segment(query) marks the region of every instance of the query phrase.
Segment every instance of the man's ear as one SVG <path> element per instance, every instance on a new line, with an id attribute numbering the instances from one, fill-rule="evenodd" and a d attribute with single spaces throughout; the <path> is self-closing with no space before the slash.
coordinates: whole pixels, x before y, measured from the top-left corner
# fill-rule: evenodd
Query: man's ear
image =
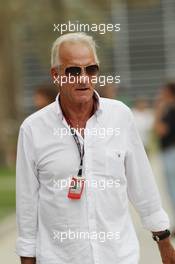
<path id="1" fill-rule="evenodd" d="M 57 68 L 53 67 L 52 67 L 50 71 L 50 72 L 52 79 L 53 83 L 56 84 L 58 83 L 58 72 Z"/>
<path id="2" fill-rule="evenodd" d="M 52 67 L 50 71 L 50 72 L 52 79 L 56 79 L 53 77 L 56 77 L 57 79 L 58 74 L 58 70 L 54 67 Z"/>

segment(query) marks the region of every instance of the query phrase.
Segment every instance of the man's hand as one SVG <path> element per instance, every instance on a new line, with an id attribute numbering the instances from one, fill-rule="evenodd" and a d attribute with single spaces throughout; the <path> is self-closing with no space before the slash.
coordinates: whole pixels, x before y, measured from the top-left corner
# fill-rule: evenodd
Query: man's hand
<path id="1" fill-rule="evenodd" d="M 36 264 L 36 258 L 30 257 L 21 257 L 21 264 Z"/>
<path id="2" fill-rule="evenodd" d="M 163 264 L 175 264 L 175 251 L 171 243 L 169 238 L 162 240 L 158 242 L 157 242 L 160 252 Z"/>

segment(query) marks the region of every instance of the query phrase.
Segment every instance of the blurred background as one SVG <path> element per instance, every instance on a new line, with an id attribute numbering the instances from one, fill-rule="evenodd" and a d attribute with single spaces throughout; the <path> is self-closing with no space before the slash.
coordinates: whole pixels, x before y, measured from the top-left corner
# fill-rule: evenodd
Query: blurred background
<path id="1" fill-rule="evenodd" d="M 15 172 L 16 146 L 19 126 L 26 116 L 41 108 L 54 100 L 57 92 L 51 81 L 50 74 L 50 51 L 53 41 L 59 36 L 59 32 L 54 30 L 54 24 L 68 23 L 99 24 L 120 24 L 120 31 L 101 34 L 97 32 L 86 32 L 94 37 L 98 46 L 97 51 L 100 61 L 101 74 L 108 75 L 120 75 L 120 84 L 96 88 L 101 96 L 121 100 L 132 108 L 139 131 L 152 166 L 162 199 L 163 206 L 170 216 L 172 233 L 175 229 L 175 90 L 175 0 L 169 0 L 91 0 L 87 1 L 83 0 L 72 1 L 64 0 L 40 0 L 36 1 L 0 0 L 0 140 L 0 258 L 3 264 L 19 263 L 19 259 L 15 254 L 15 240 L 16 236 L 15 219 Z M 150 233 L 142 229 L 139 219 L 131 205 L 131 210 L 141 246 L 141 264 L 147 264 L 151 254 L 153 263 L 161 263 L 158 251 L 155 244 L 152 240 Z"/>

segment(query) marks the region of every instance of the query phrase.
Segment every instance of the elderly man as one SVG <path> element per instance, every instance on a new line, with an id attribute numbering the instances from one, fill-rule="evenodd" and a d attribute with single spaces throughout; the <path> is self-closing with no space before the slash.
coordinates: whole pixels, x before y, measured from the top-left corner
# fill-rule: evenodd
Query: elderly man
<path id="1" fill-rule="evenodd" d="M 99 64 L 93 38 L 83 33 L 69 33 L 58 38 L 53 45 L 51 57 L 51 72 L 53 80 L 59 87 L 60 91 L 55 102 L 38 111 L 25 119 L 20 128 L 18 143 L 17 160 L 17 215 L 18 235 L 16 250 L 23 264 L 31 264 L 35 263 L 42 264 L 104 264 L 108 263 L 135 264 L 139 262 L 139 246 L 128 208 L 128 199 L 132 202 L 140 216 L 144 227 L 153 233 L 153 239 L 157 242 L 164 263 L 175 263 L 174 251 L 169 239 L 169 219 L 161 205 L 159 194 L 156 187 L 148 160 L 134 123 L 130 109 L 121 102 L 110 99 L 100 98 L 98 94 L 94 89 L 95 83 L 93 78 L 98 76 Z"/>

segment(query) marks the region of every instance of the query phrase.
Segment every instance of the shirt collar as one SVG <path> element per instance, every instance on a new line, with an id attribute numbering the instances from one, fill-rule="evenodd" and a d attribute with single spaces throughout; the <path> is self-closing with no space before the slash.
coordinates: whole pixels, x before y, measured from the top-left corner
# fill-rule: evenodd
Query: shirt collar
<path id="1" fill-rule="evenodd" d="M 97 91 L 95 89 L 94 92 L 93 96 L 96 98 L 97 102 L 97 109 L 95 113 L 97 115 L 99 115 L 101 113 L 102 109 L 101 99 Z M 62 116 L 63 118 L 63 115 L 59 101 L 59 99 L 60 93 L 58 93 L 57 97 L 56 95 L 55 104 L 57 114 Z"/>

